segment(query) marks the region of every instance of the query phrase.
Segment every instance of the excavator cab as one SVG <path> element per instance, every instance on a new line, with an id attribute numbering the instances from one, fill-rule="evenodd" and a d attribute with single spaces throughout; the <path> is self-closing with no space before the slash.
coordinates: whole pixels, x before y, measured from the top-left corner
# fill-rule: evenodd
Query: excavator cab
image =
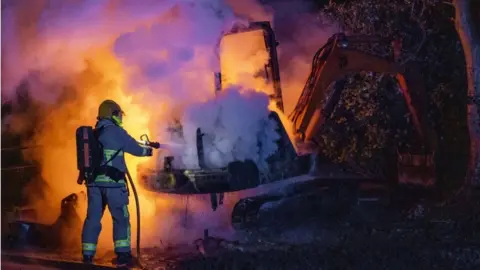
<path id="1" fill-rule="evenodd" d="M 218 44 L 218 52 L 220 71 L 215 74 L 215 91 L 219 92 L 228 87 L 238 84 L 246 88 L 251 88 L 268 93 L 271 99 L 279 109 L 283 110 L 280 82 L 280 75 L 276 48 L 278 44 L 269 22 L 253 22 L 246 26 L 238 25 L 223 35 Z M 143 186 L 152 191 L 181 194 L 209 194 L 237 191 L 256 187 L 262 183 L 264 178 L 269 176 L 263 176 L 254 162 L 249 160 L 242 162 L 238 161 L 230 163 L 226 168 L 214 169 L 207 166 L 204 159 L 203 146 L 203 135 L 200 127 L 197 131 L 197 152 L 199 169 L 174 168 L 174 157 L 165 157 L 161 171 L 142 168 L 137 168 Z M 291 154 L 295 152 L 286 134 L 278 143 L 287 144 L 287 147 L 281 147 L 280 154 L 287 152 Z M 279 123 L 278 133 L 287 134 L 284 129 L 277 114 L 273 111 L 269 117 Z M 277 170 L 274 176 L 281 175 Z"/>
<path id="2" fill-rule="evenodd" d="M 254 22 L 246 26 L 239 26 L 235 27 L 229 32 L 224 34 L 220 41 L 218 55 L 219 53 L 220 66 L 221 72 L 216 74 L 216 90 L 219 91 L 231 85 L 240 84 L 244 87 L 258 90 L 269 94 L 270 98 L 275 101 L 278 108 L 283 112 L 283 103 L 280 82 L 280 73 L 276 48 L 278 44 L 269 22 Z"/>

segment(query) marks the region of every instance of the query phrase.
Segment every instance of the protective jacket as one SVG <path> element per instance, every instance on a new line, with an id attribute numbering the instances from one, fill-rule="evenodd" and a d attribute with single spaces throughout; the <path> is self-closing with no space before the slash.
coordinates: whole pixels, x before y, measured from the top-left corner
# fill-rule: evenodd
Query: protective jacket
<path id="1" fill-rule="evenodd" d="M 103 164 L 107 165 L 97 172 L 95 179 L 92 183 L 88 183 L 87 186 L 106 187 L 121 187 L 125 186 L 126 163 L 125 162 L 124 153 L 128 153 L 135 156 L 151 156 L 151 149 L 142 146 L 121 127 L 115 124 L 110 119 L 102 119 L 97 122 L 95 127 L 99 132 L 98 140 L 103 146 Z"/>

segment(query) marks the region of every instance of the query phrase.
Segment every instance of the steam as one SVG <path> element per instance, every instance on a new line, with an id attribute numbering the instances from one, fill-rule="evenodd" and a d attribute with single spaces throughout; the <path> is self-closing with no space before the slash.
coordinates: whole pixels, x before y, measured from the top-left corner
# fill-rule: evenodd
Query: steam
<path id="1" fill-rule="evenodd" d="M 266 159 L 278 149 L 275 141 L 280 138 L 276 131 L 277 126 L 274 121 L 268 119 L 269 112 L 268 108 L 269 100 L 267 95 L 253 90 L 248 90 L 242 94 L 237 87 L 224 90 L 216 99 L 189 107 L 182 118 L 186 148 L 183 158 L 184 165 L 188 168 L 199 168 L 197 152 L 196 131 L 199 127 L 203 135 L 206 166 L 212 168 L 226 167 L 232 161 L 242 161 L 249 159 L 257 163 L 259 168 L 267 168 Z"/>
<path id="2" fill-rule="evenodd" d="M 177 160 L 181 160 L 185 168 L 199 168 L 196 144 L 196 129 L 200 127 L 205 134 L 206 163 L 210 168 L 226 167 L 230 161 L 252 159 L 262 167 L 266 167 L 265 159 L 276 150 L 275 140 L 279 139 L 274 126 L 268 119 L 268 96 L 258 93 L 250 93 L 240 94 L 239 89 L 228 91 L 215 99 L 213 81 L 215 72 L 220 70 L 220 62 L 217 47 L 223 33 L 230 30 L 233 24 L 242 23 L 228 6 L 219 1 L 207 1 L 183 2 L 179 1 L 172 9 L 155 24 L 138 28 L 136 31 L 123 34 L 117 39 L 114 45 L 115 54 L 129 70 L 129 76 L 132 88 L 148 89 L 167 106 L 167 110 L 171 113 L 170 118 L 178 118 L 183 128 L 183 138 L 176 138 L 184 140 L 183 153 L 176 149 L 171 149 Z M 165 138 L 169 123 L 163 119 L 158 124 L 159 133 L 158 137 Z M 254 71 L 262 69 L 267 59 L 263 57 Z M 246 74 L 251 78 L 254 74 Z M 249 92 L 256 91 L 250 88 Z M 258 146 L 259 140 L 262 147 Z"/>

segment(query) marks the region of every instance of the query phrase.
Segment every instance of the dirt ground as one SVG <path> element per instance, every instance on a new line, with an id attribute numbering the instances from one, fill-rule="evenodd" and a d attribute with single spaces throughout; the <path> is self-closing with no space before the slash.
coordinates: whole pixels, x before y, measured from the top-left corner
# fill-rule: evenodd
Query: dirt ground
<path id="1" fill-rule="evenodd" d="M 399 215 L 393 216 L 390 209 L 368 208 L 354 210 L 352 214 L 345 217 L 327 219 L 323 217 L 311 217 L 307 222 L 300 224 L 277 223 L 257 229 L 244 231 L 243 241 L 223 245 L 220 251 L 215 249 L 212 256 L 197 256 L 180 261 L 175 268 L 180 269 L 357 269 L 361 270 L 390 269 L 480 269 L 480 202 L 477 198 L 468 203 L 461 202 L 442 207 L 437 207 L 420 204 L 405 210 Z"/>
<path id="2" fill-rule="evenodd" d="M 302 212 L 297 204 L 290 205 L 290 213 L 287 206 L 277 205 L 277 211 L 270 209 L 263 212 L 263 217 L 255 226 L 237 231 L 236 242 L 213 238 L 197 242 L 187 247 L 151 248 L 142 250 L 142 262 L 146 269 L 319 269 L 357 269 L 361 270 L 388 269 L 480 269 L 480 196 L 474 196 L 471 200 L 458 202 L 442 207 L 430 205 L 421 202 L 399 209 L 393 209 L 380 204 L 354 206 L 346 215 L 324 215 L 312 214 L 311 210 Z"/>

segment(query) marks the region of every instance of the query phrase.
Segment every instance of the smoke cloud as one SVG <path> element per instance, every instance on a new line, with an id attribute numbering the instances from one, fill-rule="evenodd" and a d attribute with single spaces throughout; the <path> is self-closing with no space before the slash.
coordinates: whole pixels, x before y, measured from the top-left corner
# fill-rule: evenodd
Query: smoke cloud
<path id="1" fill-rule="evenodd" d="M 280 138 L 276 131 L 277 126 L 274 121 L 268 119 L 269 113 L 268 107 L 269 100 L 267 95 L 247 89 L 243 95 L 237 88 L 231 88 L 223 91 L 216 99 L 189 107 L 182 118 L 184 137 L 187 147 L 183 157 L 183 162 L 186 168 L 199 168 L 196 143 L 196 131 L 199 127 L 203 135 L 206 166 L 212 168 L 226 167 L 231 162 L 237 160 L 243 161 L 247 159 L 255 161 L 260 168 L 266 168 L 266 158 L 273 154 L 277 149 L 276 140 Z"/>
<path id="2" fill-rule="evenodd" d="M 20 84 L 27 84 L 32 99 L 43 105 L 41 119 L 37 121 L 34 143 L 44 146 L 32 151 L 30 157 L 41 164 L 46 196 L 42 199 L 30 192 L 31 201 L 43 206 L 58 207 L 59 201 L 70 193 L 82 191 L 84 187 L 75 184 L 77 173 L 75 155 L 75 129 L 81 125 L 94 125 L 98 103 L 105 99 L 115 99 L 126 110 L 125 127 L 131 135 L 137 138 L 144 133 L 161 142 L 178 142 L 181 147 L 162 152 L 158 156 L 175 154 L 185 167 L 197 167 L 195 134 L 198 127 L 204 132 L 207 164 L 212 167 L 221 167 L 234 160 L 252 159 L 263 169 L 265 159 L 276 150 L 275 141 L 278 137 L 275 124 L 268 119 L 268 96 L 255 87 L 236 82 L 216 98 L 214 94 L 214 73 L 219 71 L 220 65 L 217 47 L 221 36 L 235 24 L 244 24 L 246 20 L 271 20 L 277 32 L 281 64 L 283 93 L 287 108 L 293 107 L 307 77 L 314 52 L 330 35 L 333 28 L 325 28 L 314 15 L 307 14 L 305 8 L 291 13 L 286 12 L 299 4 L 271 4 L 268 8 L 253 1 L 189 0 L 90 0 L 76 1 L 54 0 L 11 0 L 2 2 L 2 102 L 12 99 Z M 178 225 L 185 212 L 184 198 L 148 193 L 140 188 L 142 212 L 142 234 L 148 245 L 153 245 L 168 235 L 180 235 L 183 227 Z M 209 201 L 196 198 L 190 207 L 190 213 L 210 213 Z M 203 220 L 199 232 L 216 220 L 225 225 L 225 214 L 220 211 L 206 219 L 192 215 Z M 102 238 L 111 247 L 111 221 L 104 218 Z M 169 129 L 176 120 L 183 124 L 183 137 L 172 138 Z M 127 164 L 132 172 L 142 159 L 127 157 Z M 58 216 L 58 211 L 50 211 L 43 216 L 45 222 L 50 222 Z M 295 24 L 283 23 L 285 17 L 294 18 Z M 135 218 L 133 204 L 131 204 L 132 222 Z"/>

